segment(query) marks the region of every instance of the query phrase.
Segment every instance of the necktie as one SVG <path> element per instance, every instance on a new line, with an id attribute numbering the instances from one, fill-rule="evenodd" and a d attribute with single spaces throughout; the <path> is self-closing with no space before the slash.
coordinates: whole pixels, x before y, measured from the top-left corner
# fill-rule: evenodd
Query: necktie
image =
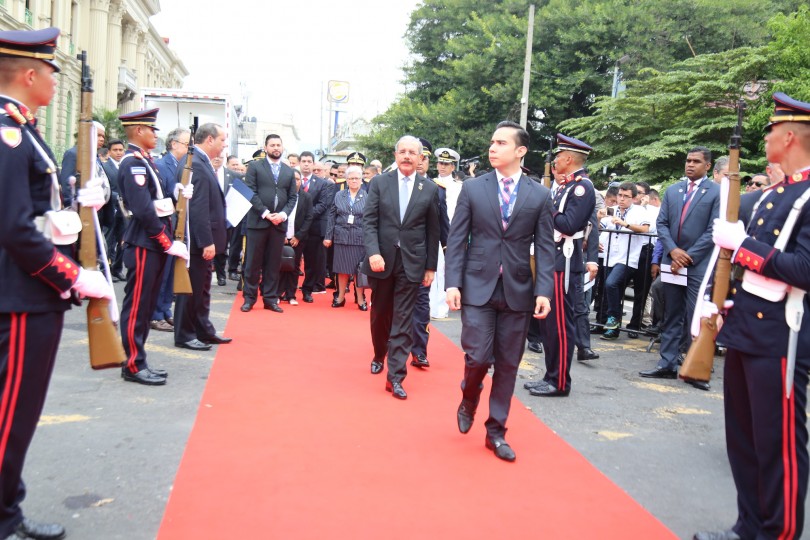
<path id="1" fill-rule="evenodd" d="M 274 177 L 274 179 L 277 184 L 280 167 L 281 166 L 277 163 L 271 163 L 271 170 Z"/>
<path id="2" fill-rule="evenodd" d="M 688 186 L 687 191 L 684 197 L 684 203 L 681 214 L 679 223 L 678 240 L 680 236 L 680 232 L 687 212 L 692 199 L 692 194 L 694 190 L 696 185 L 696 181 L 690 181 Z"/>
<path id="3" fill-rule="evenodd" d="M 308 192 L 309 180 L 309 179 L 310 178 L 306 177 L 303 182 L 303 188 L 305 192 Z"/>
<path id="4" fill-rule="evenodd" d="M 502 216 L 503 228 L 506 229 L 508 225 L 509 215 L 509 211 L 511 196 L 511 187 L 513 180 L 507 177 L 502 180 L 503 184 L 502 193 L 502 202 L 501 206 Z"/>
<path id="5" fill-rule="evenodd" d="M 400 200 L 400 215 L 401 223 L 404 219 L 405 212 L 409 201 L 409 188 L 408 183 L 411 179 L 407 176 L 402 178 L 400 185 L 399 202 Z"/>

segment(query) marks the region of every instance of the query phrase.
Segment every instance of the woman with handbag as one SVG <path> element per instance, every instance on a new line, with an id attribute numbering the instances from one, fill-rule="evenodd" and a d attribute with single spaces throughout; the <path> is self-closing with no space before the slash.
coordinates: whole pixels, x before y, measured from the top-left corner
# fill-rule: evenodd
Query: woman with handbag
<path id="1" fill-rule="evenodd" d="M 350 276 L 357 272 L 358 265 L 365 256 L 365 250 L 363 239 L 362 217 L 366 199 L 366 192 L 361 190 L 362 180 L 362 169 L 358 166 L 349 166 L 346 171 L 346 178 L 348 189 L 337 192 L 329 212 L 326 232 L 324 238 L 324 246 L 329 247 L 334 243 L 334 251 L 333 270 L 338 276 L 337 295 L 332 304 L 333 308 L 345 307 L 345 292 Z M 368 309 L 363 290 L 355 288 L 355 299 L 360 310 L 364 311 Z"/>

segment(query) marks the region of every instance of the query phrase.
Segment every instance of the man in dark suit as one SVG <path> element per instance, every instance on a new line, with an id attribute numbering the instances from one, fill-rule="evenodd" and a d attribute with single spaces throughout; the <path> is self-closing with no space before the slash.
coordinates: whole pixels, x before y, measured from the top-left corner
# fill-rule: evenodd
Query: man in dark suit
<path id="1" fill-rule="evenodd" d="M 281 272 L 279 289 L 281 300 L 287 301 L 291 305 L 298 305 L 296 296 L 301 258 L 313 222 L 312 201 L 310 194 L 302 190 L 302 173 L 296 170 L 294 172 L 298 194 L 296 204 L 287 222 L 287 227 L 285 235 L 285 244 L 291 246 L 295 253 L 293 270 Z M 299 164 L 304 164 L 307 152 L 303 152 L 300 158 Z"/>
<path id="2" fill-rule="evenodd" d="M 116 201 L 114 224 L 110 234 L 107 238 L 109 250 L 108 257 L 111 261 L 113 281 L 126 281 L 122 274 L 123 266 L 123 247 L 122 240 L 128 217 L 128 211 L 126 211 L 119 184 L 119 175 L 118 170 L 126 149 L 124 141 L 118 139 L 108 140 L 108 159 L 102 164 L 110 182 L 112 191 Z"/>
<path id="3" fill-rule="evenodd" d="M 238 269 L 242 254 L 244 234 L 243 229 L 245 217 L 239 223 L 228 227 L 229 232 L 227 261 L 228 271 L 228 278 L 233 281 L 239 281 Z M 227 157 L 226 164 L 226 186 L 225 195 L 227 193 L 236 178 L 244 182 L 243 166 L 237 156 L 232 155 Z"/>
<path id="4" fill-rule="evenodd" d="M 253 206 L 247 216 L 247 259 L 245 265 L 245 282 L 243 290 L 244 302 L 240 311 L 249 312 L 256 301 L 260 276 L 264 308 L 280 313 L 284 311 L 278 304 L 278 291 L 281 256 L 286 230 L 285 222 L 295 205 L 297 198 L 296 186 L 292 168 L 281 161 L 283 146 L 280 136 L 271 133 L 265 140 L 266 158 L 253 161 L 249 164 L 245 180 L 246 185 L 254 192 L 251 202 Z"/>
<path id="5" fill-rule="evenodd" d="M 412 348 L 412 323 L 413 311 L 420 283 L 429 287 L 433 280 L 438 259 L 439 233 L 438 186 L 416 172 L 416 166 L 422 159 L 422 144 L 416 137 L 405 135 L 395 145 L 396 170 L 376 177 L 370 184 L 363 218 L 364 242 L 368 259 L 364 263 L 363 272 L 369 275 L 372 290 L 371 333 L 374 353 L 370 371 L 374 374 L 382 372 L 384 358 L 388 355 L 388 374 L 386 388 L 397 399 L 408 398 L 401 384 L 407 374 L 406 362 Z"/>
<path id="6" fill-rule="evenodd" d="M 490 414 L 485 424 L 487 432 L 484 444 L 501 459 L 514 462 L 515 454 L 505 440 L 506 425 L 519 364 L 523 353 L 531 317 L 544 318 L 550 313 L 555 255 L 553 209 L 550 190 L 522 174 L 519 163 L 528 150 L 529 134 L 518 124 L 506 121 L 500 123 L 493 135 L 489 150 L 489 160 L 495 170 L 477 178 L 465 180 L 459 197 L 448 237 L 445 280 L 448 306 L 453 310 L 463 309 L 461 343 L 465 353 L 465 368 L 462 390 L 463 397 L 457 413 L 458 428 L 466 434 L 471 428 L 487 371 L 494 363 L 494 371 L 490 396 Z M 536 279 L 533 283 L 529 250 L 533 243 L 536 262 Z"/>
<path id="7" fill-rule="evenodd" d="M 720 187 L 706 176 L 711 167 L 711 151 L 704 147 L 695 147 L 687 153 L 684 179 L 672 185 L 666 190 L 657 221 L 659 240 L 663 245 L 662 265 L 671 265 L 671 273 L 676 274 L 684 268 L 687 274 L 687 287 L 667 281 L 662 267 L 662 287 L 666 308 L 661 326 L 661 341 L 660 358 L 655 368 L 639 372 L 640 377 L 677 379 L 678 361 L 681 349 L 685 350 L 691 340 L 689 329 L 701 284 L 713 249 L 712 234 L 713 220 L 719 216 Z"/>
<path id="8" fill-rule="evenodd" d="M 195 147 L 192 159 L 192 180 L 194 196 L 189 202 L 188 208 L 190 253 L 189 273 L 193 294 L 177 294 L 174 333 L 176 346 L 196 350 L 209 350 L 212 344 L 230 343 L 231 339 L 218 336 L 209 318 L 210 308 L 210 292 L 213 260 L 216 255 L 225 251 L 226 243 L 225 206 L 224 196 L 213 170 L 212 159 L 220 155 L 225 145 L 225 132 L 221 126 L 208 122 L 198 128 L 194 136 Z"/>
<path id="9" fill-rule="evenodd" d="M 319 178 L 313 174 L 314 156 L 311 152 L 305 151 L 300 154 L 299 163 L 301 170 L 301 187 L 298 194 L 307 193 L 312 205 L 312 221 L 307 239 L 302 246 L 304 261 L 304 280 L 301 288 L 304 302 L 313 303 L 312 293 L 316 290 L 324 290 L 325 283 L 326 249 L 323 244 L 329 210 L 334 203 L 334 193 L 329 183 L 323 178 Z"/>

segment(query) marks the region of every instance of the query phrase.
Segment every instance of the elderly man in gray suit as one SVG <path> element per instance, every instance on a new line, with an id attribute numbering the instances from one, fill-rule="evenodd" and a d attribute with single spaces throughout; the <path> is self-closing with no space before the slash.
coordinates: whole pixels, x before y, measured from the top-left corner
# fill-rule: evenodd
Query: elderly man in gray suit
<path id="1" fill-rule="evenodd" d="M 676 379 L 681 348 L 687 348 L 691 338 L 689 328 L 696 303 L 699 289 L 707 268 L 714 245 L 712 239 L 713 220 L 718 217 L 720 201 L 720 186 L 706 177 L 711 167 L 711 151 L 704 147 L 695 147 L 687 153 L 684 178 L 666 190 L 657 221 L 659 240 L 663 246 L 662 275 L 664 302 L 666 307 L 661 325 L 661 343 L 660 358 L 655 368 L 639 372 L 640 377 Z M 686 285 L 675 283 L 675 276 L 686 274 Z M 708 390 L 708 384 L 692 383 L 697 387 Z M 669 275 L 665 271 L 667 265 L 671 265 Z"/>
<path id="2" fill-rule="evenodd" d="M 465 368 L 462 390 L 463 398 L 456 414 L 460 433 L 467 433 L 471 428 L 487 371 L 492 364 L 494 369 L 486 430 L 485 444 L 500 460 L 515 461 L 515 453 L 505 441 L 506 424 L 520 361 L 523 353 L 531 317 L 544 318 L 550 313 L 550 299 L 553 293 L 554 247 L 551 191 L 523 174 L 519 163 L 528 150 L 529 134 L 517 123 L 505 121 L 498 124 L 489 148 L 489 160 L 495 170 L 477 178 L 465 180 L 461 190 L 447 241 L 445 282 L 448 306 L 453 310 L 462 309 L 461 345 L 465 352 Z M 533 244 L 536 263 L 536 281 L 532 276 L 529 253 Z"/>
<path id="3" fill-rule="evenodd" d="M 279 313 L 284 312 L 278 304 L 278 286 L 280 278 L 281 255 L 287 228 L 286 221 L 295 206 L 298 194 L 293 170 L 281 160 L 283 145 L 280 136 L 271 133 L 265 140 L 266 158 L 250 161 L 244 183 L 255 193 L 251 199 L 252 208 L 247 217 L 245 280 L 243 291 L 244 302 L 241 308 L 241 312 L 249 312 L 257 298 L 259 278 L 261 277 L 261 285 L 264 308 Z"/>

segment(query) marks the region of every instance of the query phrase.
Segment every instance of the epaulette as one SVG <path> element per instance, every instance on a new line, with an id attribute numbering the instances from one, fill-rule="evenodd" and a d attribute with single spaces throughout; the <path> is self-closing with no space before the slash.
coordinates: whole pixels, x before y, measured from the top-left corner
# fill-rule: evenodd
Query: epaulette
<path id="1" fill-rule="evenodd" d="M 138 151 L 134 151 L 133 154 L 133 156 L 139 159 L 144 159 L 144 156 Z"/>
<path id="2" fill-rule="evenodd" d="M 438 178 L 437 178 L 433 180 L 438 186 L 444 189 L 447 189 L 447 187 L 444 183 L 444 181 L 443 181 Z"/>
<path id="3" fill-rule="evenodd" d="M 13 103 L 8 103 L 5 105 L 5 109 L 9 116 L 19 124 L 23 125 L 27 124 L 27 120 L 20 111 L 18 107 Z"/>

